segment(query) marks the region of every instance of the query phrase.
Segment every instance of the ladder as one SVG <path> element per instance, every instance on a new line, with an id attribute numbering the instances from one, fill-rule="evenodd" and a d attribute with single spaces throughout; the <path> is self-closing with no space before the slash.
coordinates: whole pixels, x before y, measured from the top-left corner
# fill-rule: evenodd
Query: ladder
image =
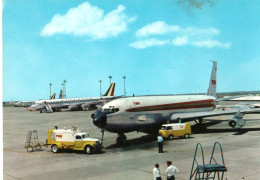
<path id="1" fill-rule="evenodd" d="M 201 144 L 199 142 L 196 146 L 192 167 L 190 175 L 190 180 L 192 180 L 194 177 L 194 180 L 204 180 L 215 179 L 217 173 L 217 176 L 218 180 L 223 180 L 224 176 L 224 172 L 228 171 L 227 170 L 227 168 L 225 167 L 223 155 L 222 148 L 219 142 L 215 142 L 213 147 L 209 164 L 205 164 L 204 157 L 203 149 Z M 222 160 L 221 164 L 220 162 L 219 164 L 214 157 L 214 153 L 215 151 L 216 145 L 218 145 L 220 152 Z M 198 147 L 200 147 L 201 152 L 202 164 L 199 165 L 198 161 L 197 160 L 197 155 Z M 197 167 L 195 168 L 194 166 L 196 165 Z"/>
<path id="2" fill-rule="evenodd" d="M 32 152 L 34 149 L 39 150 L 41 149 L 41 144 L 39 143 L 38 134 L 37 136 L 37 131 L 35 130 L 29 130 L 27 134 L 25 144 L 25 148 L 27 148 L 27 152 Z"/>
<path id="3" fill-rule="evenodd" d="M 52 107 L 48 104 L 46 104 L 46 108 L 47 112 L 51 112 L 52 113 L 53 112 Z"/>

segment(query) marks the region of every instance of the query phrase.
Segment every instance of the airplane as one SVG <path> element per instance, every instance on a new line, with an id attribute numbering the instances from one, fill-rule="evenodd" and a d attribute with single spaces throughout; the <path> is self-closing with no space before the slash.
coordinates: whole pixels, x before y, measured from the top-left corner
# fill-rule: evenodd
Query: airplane
<path id="1" fill-rule="evenodd" d="M 15 107 L 29 107 L 35 103 L 37 101 L 35 100 L 33 101 L 20 101 L 15 104 Z M 50 100 L 55 99 L 56 95 L 56 93 L 54 93 L 50 98 Z"/>
<path id="2" fill-rule="evenodd" d="M 249 113 L 255 113 L 260 112 L 259 110 L 251 109 L 246 109 L 222 111 L 213 111 L 216 106 L 218 100 L 216 97 L 216 82 L 217 62 L 213 60 L 213 66 L 208 91 L 206 95 L 171 95 L 149 96 L 139 96 L 122 98 L 111 101 L 103 106 L 102 109 L 96 111 L 91 115 L 94 125 L 102 129 L 102 134 L 106 130 L 113 133 L 118 133 L 117 144 L 121 145 L 126 142 L 126 137 L 124 134 L 132 131 L 143 132 L 152 134 L 157 133 L 162 124 L 169 123 L 175 123 L 189 121 L 193 120 L 201 125 L 203 118 L 207 117 L 233 114 L 234 116 L 229 122 L 229 124 L 233 129 L 241 129 L 246 122 L 242 119 L 244 114 Z"/>
<path id="3" fill-rule="evenodd" d="M 243 106 L 245 105 L 255 108 L 260 108 L 260 96 L 251 96 L 253 95 L 249 96 L 242 97 L 232 98 L 228 100 L 229 101 L 236 102 L 240 104 L 235 105 L 239 107 L 239 106 Z"/>
<path id="4" fill-rule="evenodd" d="M 52 100 L 45 100 L 37 101 L 30 107 L 36 110 L 40 110 L 41 112 L 45 109 L 50 108 L 48 107 L 52 108 L 48 110 L 53 111 L 59 112 L 61 109 L 76 110 L 86 110 L 95 109 L 97 105 L 102 104 L 104 104 L 111 100 L 120 97 L 114 97 L 115 83 L 112 83 L 107 91 L 103 96 L 99 97 L 93 97 L 75 98 L 71 98 Z"/>

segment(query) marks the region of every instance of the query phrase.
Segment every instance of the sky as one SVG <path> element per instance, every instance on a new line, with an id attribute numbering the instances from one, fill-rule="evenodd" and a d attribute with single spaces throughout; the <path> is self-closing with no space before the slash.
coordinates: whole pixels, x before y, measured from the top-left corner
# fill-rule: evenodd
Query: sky
<path id="1" fill-rule="evenodd" d="M 87 97 L 100 95 L 100 80 L 102 80 L 101 86 L 103 95 L 111 83 L 108 76 L 112 75 L 112 82 L 116 83 L 115 95 L 124 95 L 124 81 L 122 77 L 126 76 L 125 83 L 126 91 L 128 96 L 136 95 L 202 93 L 207 91 L 212 65 L 211 59 L 218 62 L 217 83 L 217 92 L 248 91 L 259 90 L 260 64 L 260 4 L 252 0 L 166 0 L 162 1 L 154 0 L 141 0 L 135 1 L 127 0 L 108 0 L 104 1 L 96 0 L 83 1 L 61 0 L 7 0 L 3 1 L 2 18 L 3 72 L 3 101 L 11 101 L 48 99 L 50 95 L 50 87 L 48 83 L 52 83 L 52 93 L 60 91 L 62 82 L 66 79 L 66 97 Z"/>

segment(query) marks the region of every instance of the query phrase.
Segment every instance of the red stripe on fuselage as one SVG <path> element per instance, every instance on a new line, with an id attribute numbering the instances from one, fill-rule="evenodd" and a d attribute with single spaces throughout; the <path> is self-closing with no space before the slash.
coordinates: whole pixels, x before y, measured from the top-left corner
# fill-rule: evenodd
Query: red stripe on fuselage
<path id="1" fill-rule="evenodd" d="M 198 108 L 208 108 L 216 106 L 213 99 L 209 99 L 207 100 L 193 101 L 187 102 L 175 103 L 169 104 L 165 104 L 149 106 L 138 107 L 134 108 L 127 109 L 124 111 L 129 112 L 133 112 L 150 111 L 154 111 L 171 110 L 189 109 Z"/>

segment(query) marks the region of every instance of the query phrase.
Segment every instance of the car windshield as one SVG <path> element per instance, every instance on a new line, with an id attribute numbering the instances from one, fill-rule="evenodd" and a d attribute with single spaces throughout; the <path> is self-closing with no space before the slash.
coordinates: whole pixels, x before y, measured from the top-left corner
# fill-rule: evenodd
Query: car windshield
<path id="1" fill-rule="evenodd" d="M 89 136 L 89 134 L 83 134 L 82 136 L 83 140 L 84 138 L 88 138 Z"/>

